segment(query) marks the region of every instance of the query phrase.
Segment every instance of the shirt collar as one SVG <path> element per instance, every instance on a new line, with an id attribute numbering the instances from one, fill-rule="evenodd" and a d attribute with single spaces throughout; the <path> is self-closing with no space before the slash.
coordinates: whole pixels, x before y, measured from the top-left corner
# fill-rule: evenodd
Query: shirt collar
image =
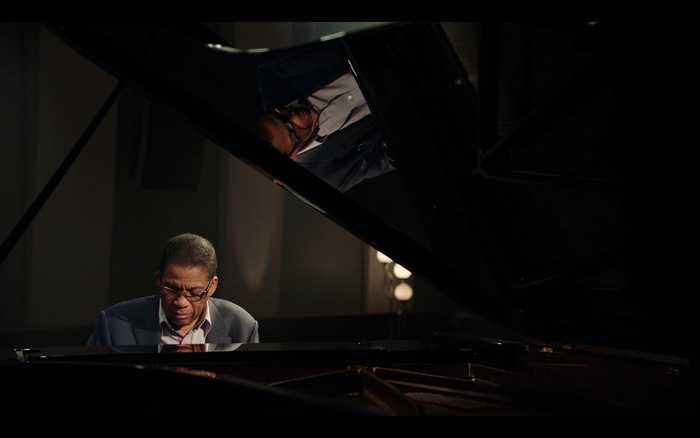
<path id="1" fill-rule="evenodd" d="M 303 154 L 304 153 L 318 146 L 323 143 L 316 140 L 311 141 L 308 145 L 298 152 L 297 151 L 297 155 Z"/>
<path id="2" fill-rule="evenodd" d="M 197 326 L 193 327 L 192 330 L 196 330 L 200 328 L 204 330 L 206 336 L 211 329 L 212 325 L 208 300 L 204 318 L 202 322 Z M 170 323 L 164 311 L 162 304 L 162 299 L 159 298 L 159 326 L 162 329 L 164 323 L 171 331 L 175 332 L 175 330 Z"/>

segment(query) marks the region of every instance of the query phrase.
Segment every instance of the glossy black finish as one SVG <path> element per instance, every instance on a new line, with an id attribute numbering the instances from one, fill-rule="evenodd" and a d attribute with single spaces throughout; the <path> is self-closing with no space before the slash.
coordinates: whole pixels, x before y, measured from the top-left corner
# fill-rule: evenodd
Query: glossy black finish
<path id="1" fill-rule="evenodd" d="M 153 353 L 158 347 L 129 347 L 112 350 L 84 348 L 55 348 L 22 352 L 17 358 L 0 364 L 2 386 L 16 393 L 22 401 L 33 401 L 35 406 L 60 412 L 77 407 L 97 416 L 109 415 L 105 410 L 127 404 L 139 415 L 160 415 L 168 413 L 169 401 L 195 398 L 204 391 L 215 413 L 234 407 L 242 412 L 275 415 L 486 415 L 590 415 L 648 414 L 655 415 L 686 415 L 695 413 L 691 370 L 687 361 L 678 358 L 593 348 L 515 343 L 496 339 L 452 339 L 436 344 L 424 344 L 413 342 L 378 342 L 363 344 L 248 344 L 216 347 L 235 350 L 200 353 Z M 52 407 L 61 398 L 67 403 Z"/>
<path id="2" fill-rule="evenodd" d="M 131 86 L 141 88 L 149 95 L 176 108 L 207 136 L 234 155 L 281 183 L 293 193 L 375 248 L 384 251 L 411 271 L 427 278 L 453 299 L 489 318 L 507 325 L 513 324 L 512 310 L 488 270 L 488 263 L 480 252 L 481 240 L 475 233 L 465 201 L 471 202 L 470 193 L 453 184 L 476 163 L 476 126 L 468 121 L 474 118 L 474 92 L 437 24 L 399 25 L 351 34 L 338 40 L 255 54 L 233 54 L 207 49 L 207 41 L 194 36 L 197 32 L 184 33 L 181 27 L 159 23 L 107 23 L 53 24 L 47 26 L 80 53 Z M 377 115 L 397 154 L 404 178 L 410 185 L 409 196 L 417 204 L 420 219 L 428 234 L 430 247 L 416 239 L 399 224 L 384 220 L 381 213 L 366 207 L 373 202 L 361 196 L 344 196 L 252 135 L 252 126 L 263 110 L 257 83 L 257 67 L 271 60 L 330 45 L 342 46 L 355 67 L 373 113 Z M 404 87 L 422 86 L 415 102 L 394 99 L 409 96 L 399 87 L 384 87 L 381 81 L 406 71 Z M 439 138 L 439 153 L 415 154 L 436 129 L 442 132 Z M 416 124 L 408 137 L 402 130 L 409 120 L 404 117 L 420 118 L 426 123 Z M 395 57 L 393 63 L 377 63 L 389 53 L 412 54 L 411 58 Z M 438 82 L 425 81 L 424 74 L 429 67 Z M 438 107 L 451 117 L 431 116 Z M 387 193 L 375 193 L 376 199 L 392 195 Z M 400 94 L 384 94 L 392 89 Z M 439 64 L 443 59 L 450 63 L 444 66 Z M 415 51 L 408 46 L 417 43 Z"/>
<path id="3" fill-rule="evenodd" d="M 336 342 L 316 343 L 270 343 L 230 345 L 226 346 L 208 345 L 208 351 L 180 353 L 164 346 L 116 346 L 111 348 L 101 347 L 58 347 L 17 349 L 21 361 L 29 363 L 76 361 L 96 363 L 169 364 L 189 364 L 193 365 L 211 363 L 240 364 L 244 363 L 275 364 L 281 363 L 308 366 L 312 364 L 327 366 L 339 366 L 369 364 L 384 365 L 400 363 L 441 362 L 467 362 L 477 359 L 505 363 L 503 359 L 506 355 L 514 356 L 518 351 L 522 352 L 524 347 L 520 344 L 510 344 L 497 346 L 496 341 L 469 340 L 460 342 L 458 349 L 455 345 L 428 344 L 415 341 L 382 341 L 347 343 Z"/>
<path id="4" fill-rule="evenodd" d="M 633 329 L 627 339 L 617 311 L 640 298 L 634 294 L 605 293 L 584 283 L 609 267 L 624 266 L 625 254 L 618 241 L 578 256 L 587 246 L 570 238 L 574 233 L 554 227 L 566 208 L 555 209 L 572 193 L 603 197 L 614 205 L 625 190 L 625 178 L 606 178 L 584 173 L 540 172 L 516 164 L 553 164 L 536 153 L 541 130 L 553 127 L 560 112 L 576 111 L 589 94 L 614 88 L 606 69 L 612 49 L 599 51 L 593 74 L 583 73 L 568 94 L 562 94 L 506 135 L 499 132 L 502 91 L 496 76 L 508 59 L 499 25 L 485 27 L 480 93 L 470 84 L 439 25 L 426 23 L 395 25 L 347 35 L 334 41 L 264 53 L 229 54 L 207 49 L 205 43 L 227 43 L 199 25 L 156 23 L 52 23 L 48 27 L 86 57 L 128 84 L 174 107 L 220 146 L 277 181 L 339 224 L 421 276 L 466 307 L 511 327 L 528 329 L 542 338 L 579 334 L 572 322 L 585 321 L 600 330 L 591 337 L 595 344 L 620 343 L 687 353 L 693 346 L 677 346 L 670 337 Z M 446 414 L 694 414 L 695 364 L 683 358 L 575 345 L 478 338 L 439 332 L 428 335 L 429 341 L 285 344 L 268 343 L 209 347 L 213 352 L 188 352 L 156 347 L 80 348 L 22 348 L 1 352 L 0 383 L 14 398 L 14 407 L 30 406 L 67 415 L 108 416 L 125 406 L 140 414 L 172 414 L 172 400 L 182 397 L 191 400 L 205 392 L 209 398 L 207 414 L 382 414 L 415 415 Z M 258 88 L 258 67 L 274 58 L 330 46 L 339 47 L 350 59 L 370 106 L 392 146 L 411 201 L 416 203 L 418 220 L 408 227 L 387 216 L 373 189 L 355 190 L 344 196 L 255 138 L 250 127 L 263 110 Z M 532 33 L 549 32 L 599 50 L 608 41 L 594 29 L 563 26 L 533 26 Z M 553 205 L 549 215 L 518 218 L 530 201 Z M 618 96 L 613 92 L 603 95 L 601 109 L 615 106 Z M 610 147 L 615 157 L 623 156 L 612 137 L 598 146 Z M 503 230 L 523 222 L 510 243 Z M 639 326 L 654 329 L 654 321 Z"/>
<path id="5" fill-rule="evenodd" d="M 231 376 L 220 376 L 215 379 L 176 368 L 159 368 L 130 365 L 100 364 L 80 362 L 20 364 L 0 364 L 0 381 L 7 394 L 12 394 L 12 403 L 5 407 L 5 414 L 27 414 L 26 407 L 31 406 L 34 411 L 71 418 L 78 415 L 82 418 L 114 420 L 114 413 L 128 411 L 130 415 L 153 417 L 192 415 L 196 419 L 204 412 L 208 415 L 215 415 L 225 419 L 233 415 L 302 415 L 312 412 L 316 415 L 374 415 L 372 411 L 346 402 L 326 399 L 306 394 L 268 386 Z M 203 397 L 207 398 L 202 404 L 190 405 Z"/>

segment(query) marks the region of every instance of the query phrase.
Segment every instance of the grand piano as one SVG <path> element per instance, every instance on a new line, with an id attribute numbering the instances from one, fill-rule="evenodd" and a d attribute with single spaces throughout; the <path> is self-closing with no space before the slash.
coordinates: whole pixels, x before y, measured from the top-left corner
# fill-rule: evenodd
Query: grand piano
<path id="1" fill-rule="evenodd" d="M 673 415 L 694 414 L 695 352 L 678 333 L 681 303 L 665 304 L 658 293 L 648 294 L 628 279 L 630 245 L 626 225 L 626 153 L 621 126 L 625 124 L 614 29 L 603 23 L 538 23 L 551 36 L 572 41 L 587 54 L 559 89 L 515 90 L 509 100 L 508 52 L 497 24 L 483 24 L 478 86 L 472 81 L 441 26 L 436 23 L 400 23 L 340 34 L 298 46 L 269 50 L 240 50 L 205 25 L 154 23 L 45 23 L 46 27 L 84 57 L 117 78 L 120 83 L 54 177 L 3 244 L 0 256 L 6 257 L 80 153 L 90 135 L 123 88 L 133 88 L 179 112 L 204 135 L 318 212 L 429 282 L 472 316 L 445 324 L 427 324 L 394 339 L 359 339 L 354 342 L 269 342 L 235 345 L 49 348 L 23 344 L 2 352 L 0 382 L 13 399 L 6 414 L 30 405 L 36 410 L 101 417 L 122 410 L 153 416 L 171 412 L 173 397 L 207 398 L 207 414 L 332 415 Z M 285 156 L 255 134 L 254 126 L 262 114 L 285 99 L 278 63 L 290 59 L 323 69 L 314 57 L 327 52 L 342 60 L 357 81 L 393 163 L 393 170 L 344 190 Z M 524 114 L 516 110 L 528 98 L 533 109 Z"/>

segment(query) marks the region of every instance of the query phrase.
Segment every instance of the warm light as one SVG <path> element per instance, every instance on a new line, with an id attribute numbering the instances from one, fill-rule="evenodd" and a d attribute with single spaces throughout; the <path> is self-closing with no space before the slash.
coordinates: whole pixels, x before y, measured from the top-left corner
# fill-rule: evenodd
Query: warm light
<path id="1" fill-rule="evenodd" d="M 207 48 L 223 52 L 232 53 L 241 53 L 244 51 L 243 50 L 218 44 L 212 44 L 210 43 L 205 45 Z"/>
<path id="2" fill-rule="evenodd" d="M 394 292 L 394 297 L 399 301 L 408 301 L 412 298 L 413 294 L 412 287 L 408 284 L 402 282 L 395 287 Z"/>
<path id="3" fill-rule="evenodd" d="M 390 263 L 393 261 L 389 257 L 382 253 L 378 251 L 377 250 L 376 257 L 379 262 L 385 264 Z"/>
<path id="4" fill-rule="evenodd" d="M 394 267 L 393 271 L 395 276 L 400 279 L 406 279 L 410 277 L 412 275 L 411 272 L 402 266 L 398 264 L 397 263 Z"/>
<path id="5" fill-rule="evenodd" d="M 345 36 L 345 32 L 338 32 L 329 35 L 321 36 L 320 40 L 323 41 L 327 41 Z"/>

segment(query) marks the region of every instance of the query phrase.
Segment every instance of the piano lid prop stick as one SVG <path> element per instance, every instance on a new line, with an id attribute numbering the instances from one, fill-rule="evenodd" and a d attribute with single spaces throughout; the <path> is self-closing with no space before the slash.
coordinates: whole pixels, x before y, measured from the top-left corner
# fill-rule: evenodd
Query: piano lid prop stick
<path id="1" fill-rule="evenodd" d="M 31 224 L 38 213 L 60 183 L 98 127 L 115 101 L 123 87 L 122 81 L 119 81 L 115 88 L 109 96 L 91 122 L 45 186 L 32 203 L 0 247 L 0 266 L 3 263 L 16 244 Z"/>

